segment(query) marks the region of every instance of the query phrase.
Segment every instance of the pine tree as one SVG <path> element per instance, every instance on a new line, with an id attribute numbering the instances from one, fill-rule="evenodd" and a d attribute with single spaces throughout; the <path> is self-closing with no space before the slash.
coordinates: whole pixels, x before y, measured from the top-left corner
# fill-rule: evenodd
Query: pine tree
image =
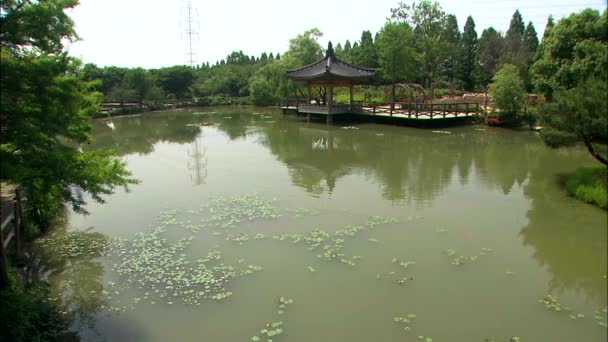
<path id="1" fill-rule="evenodd" d="M 465 90 L 470 91 L 474 90 L 475 86 L 475 70 L 477 69 L 478 57 L 477 53 L 478 45 L 478 37 L 475 28 L 475 23 L 472 17 L 469 16 L 465 24 L 461 42 L 460 55 L 461 59 L 460 60 L 459 77 L 463 84 Z"/>

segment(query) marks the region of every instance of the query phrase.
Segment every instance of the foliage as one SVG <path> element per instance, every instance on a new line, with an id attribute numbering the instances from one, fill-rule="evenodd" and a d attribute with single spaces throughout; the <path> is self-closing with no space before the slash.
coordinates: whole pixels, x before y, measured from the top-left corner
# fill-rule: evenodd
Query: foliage
<path id="1" fill-rule="evenodd" d="M 367 67 L 378 67 L 378 53 L 376 45 L 378 43 L 373 41 L 372 35 L 370 31 L 363 31 L 362 34 L 359 46 L 354 52 L 354 62 L 355 64 Z"/>
<path id="2" fill-rule="evenodd" d="M 553 27 L 545 33 L 545 37 L 539 47 L 537 59 L 532 66 L 533 83 L 537 90 L 543 94 L 548 100 L 552 100 L 555 91 L 560 88 L 571 88 L 575 86 L 581 81 L 593 76 L 603 78 L 608 72 L 608 16 L 605 10 L 601 16 L 597 10 L 587 9 L 579 13 L 574 14 L 562 19 Z"/>
<path id="3" fill-rule="evenodd" d="M 460 43 L 460 35 L 456 15 L 448 14 L 445 18 L 442 31 L 442 40 L 445 44 L 445 49 L 449 51 L 458 51 Z M 442 62 L 441 73 L 446 79 L 446 80 L 451 82 L 455 80 L 459 62 L 459 53 L 450 53 L 445 56 Z"/>
<path id="4" fill-rule="evenodd" d="M 500 110 L 499 117 L 504 118 L 513 118 L 519 114 L 525 104 L 526 98 L 523 87 L 523 83 L 519 77 L 519 72 L 516 66 L 509 64 L 504 64 L 496 74 L 493 79 L 493 83 L 489 87 L 489 91 L 492 97 L 492 101 L 495 107 Z"/>
<path id="5" fill-rule="evenodd" d="M 423 75 L 422 73 L 423 80 L 425 85 L 430 86 L 433 81 L 437 79 L 437 70 L 438 66 L 442 65 L 446 56 L 449 56 L 446 46 L 446 42 L 442 39 L 444 23 L 446 19 L 446 16 L 438 2 L 432 2 L 428 0 L 422 0 L 418 2 L 413 1 L 411 5 L 407 5 L 400 1 L 398 7 L 391 9 L 392 19 L 404 22 L 410 25 L 414 28 L 414 35 L 416 39 L 413 42 L 416 47 L 416 51 L 421 56 Z"/>
<path id="6" fill-rule="evenodd" d="M 47 299 L 49 291 L 47 286 L 40 284 L 27 288 L 18 285 L 12 290 L 7 290 L 0 292 L 0 331 L 0 341 L 53 341 L 60 340 L 60 337 L 67 328 L 69 322 L 62 317 L 60 307 Z"/>
<path id="7" fill-rule="evenodd" d="M 542 109 L 542 117 L 545 124 L 549 129 L 543 130 L 541 135 L 544 141 L 551 147 L 556 147 L 571 144 L 575 141 L 583 142 L 592 156 L 604 164 L 608 166 L 608 157 L 606 153 L 601 151 L 597 145 L 608 145 L 608 89 L 606 79 L 598 79 L 592 77 L 578 84 L 575 88 L 558 90 L 555 94 L 555 101 L 544 105 Z"/>
<path id="8" fill-rule="evenodd" d="M 474 90 L 475 86 L 475 73 L 477 69 L 478 60 L 477 53 L 478 45 L 479 43 L 477 33 L 475 30 L 475 23 L 472 17 L 469 16 L 465 24 L 463 33 L 461 37 L 460 48 L 460 62 L 458 71 L 459 73 L 459 77 L 462 81 L 465 90 L 470 91 Z"/>
<path id="9" fill-rule="evenodd" d="M 178 98 L 184 98 L 189 92 L 191 86 L 196 82 L 196 77 L 192 68 L 185 66 L 173 66 L 173 67 L 158 69 L 158 82 L 160 86 L 165 93 L 173 94 Z"/>
<path id="10" fill-rule="evenodd" d="M 600 167 L 598 168 L 583 168 L 579 169 L 571 176 L 566 180 L 566 189 L 570 194 L 583 201 L 594 204 L 604 209 L 608 209 L 608 170 L 604 167 Z"/>
<path id="11" fill-rule="evenodd" d="M 415 51 L 412 47 L 413 35 L 412 30 L 408 24 L 402 23 L 387 22 L 381 30 L 379 36 L 378 42 L 380 66 L 384 77 L 394 83 L 401 80 L 405 80 L 414 76 L 416 61 Z"/>
<path id="12" fill-rule="evenodd" d="M 479 46 L 478 55 L 479 63 L 478 67 L 479 83 L 485 88 L 491 81 L 494 75 L 499 68 L 500 59 L 504 49 L 504 38 L 492 27 L 484 30 L 479 41 Z"/>
<path id="13" fill-rule="evenodd" d="M 2 89 L 0 100 L 1 107 L 0 120 L 2 135 L 0 150 L 1 159 L 0 176 L 2 180 L 18 184 L 24 189 L 28 198 L 28 205 L 35 209 L 30 212 L 36 222 L 44 226 L 48 219 L 60 211 L 63 202 L 68 202 L 76 211 L 83 211 L 84 202 L 82 193 L 87 192 L 96 200 L 101 201 L 100 195 L 110 193 L 117 186 L 125 186 L 134 182 L 122 161 L 102 152 L 81 153 L 75 146 L 87 142 L 90 128 L 90 117 L 96 111 L 101 95 L 93 90 L 99 83 L 84 80 L 80 71 L 80 62 L 62 51 L 61 40 L 74 38 L 71 22 L 63 11 L 75 5 L 77 1 L 13 2 L 2 2 L 2 40 L 0 85 Z M 38 23 L 49 23 L 47 27 L 40 27 Z M 39 16 L 31 16 L 31 12 Z"/>

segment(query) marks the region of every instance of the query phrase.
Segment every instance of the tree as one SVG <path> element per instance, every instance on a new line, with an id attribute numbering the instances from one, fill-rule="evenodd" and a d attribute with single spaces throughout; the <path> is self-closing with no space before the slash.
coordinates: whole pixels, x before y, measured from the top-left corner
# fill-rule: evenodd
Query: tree
<path id="1" fill-rule="evenodd" d="M 125 82 L 127 87 L 134 90 L 138 101 L 141 107 L 143 107 L 143 100 L 146 98 L 149 91 L 153 87 L 153 82 L 147 70 L 140 68 L 136 68 L 134 69 L 130 69 L 126 72 L 125 77 Z"/>
<path id="2" fill-rule="evenodd" d="M 436 71 L 443 62 L 448 52 L 443 41 L 442 36 L 444 21 L 446 16 L 438 2 L 432 2 L 428 0 L 422 0 L 418 2 L 413 1 L 410 6 L 400 2 L 397 8 L 391 8 L 392 19 L 407 23 L 414 28 L 414 34 L 416 38 L 412 43 L 416 46 L 417 51 L 421 57 L 424 83 L 428 86 L 436 79 L 437 75 Z"/>
<path id="3" fill-rule="evenodd" d="M 93 200 L 103 202 L 102 195 L 110 194 L 116 186 L 126 187 L 134 182 L 122 161 L 105 152 L 94 151 L 80 152 L 77 148 L 78 144 L 88 142 L 91 114 L 97 110 L 101 94 L 91 90 L 97 85 L 83 80 L 79 61 L 71 57 L 64 51 L 62 41 L 76 39 L 72 21 L 64 11 L 77 5 L 77 0 L 50 1 L 2 1 L 0 19 L 1 28 L 0 39 L 1 48 L 0 79 L 1 96 L 0 129 L 2 133 L 0 152 L 0 180 L 17 184 L 23 189 L 28 199 L 29 217 L 43 229 L 47 226 L 49 219 L 63 210 L 63 204 L 67 203 L 77 212 L 86 212 L 83 193 L 88 192 Z"/>
<path id="4" fill-rule="evenodd" d="M 560 88 L 570 89 L 589 77 L 604 78 L 608 72 L 608 16 L 605 10 L 601 16 L 597 10 L 587 9 L 562 19 L 548 31 L 539 48 L 537 58 L 531 68 L 535 88 L 549 100 L 553 100 L 553 93 Z"/>
<path id="5" fill-rule="evenodd" d="M 606 79 L 591 77 L 579 83 L 576 87 L 569 89 L 560 88 L 555 94 L 555 101 L 544 105 L 541 112 L 545 126 L 541 132 L 541 136 L 544 142 L 551 147 L 557 147 L 569 145 L 578 142 L 583 142 L 592 156 L 608 167 L 608 156 L 607 152 L 608 138 L 608 89 Z"/>
<path id="6" fill-rule="evenodd" d="M 489 87 L 489 91 L 492 97 L 492 103 L 499 111 L 499 117 L 507 119 L 515 118 L 524 106 L 526 99 L 523 83 L 519 76 L 519 71 L 516 66 L 509 64 L 504 64 L 494 77 L 493 82 Z"/>
<path id="7" fill-rule="evenodd" d="M 173 94 L 178 98 L 183 98 L 189 93 L 191 86 L 195 83 L 196 77 L 192 68 L 185 66 L 174 66 L 167 68 L 163 68 L 158 71 L 158 82 L 164 91 L 169 94 Z"/>
<path id="8" fill-rule="evenodd" d="M 477 59 L 478 39 L 475 29 L 475 24 L 472 17 L 469 16 L 465 24 L 463 33 L 462 35 L 460 51 L 461 51 L 460 57 L 459 72 L 460 73 L 459 78 L 462 80 L 465 90 L 470 91 L 474 90 L 475 86 L 475 72 L 477 68 L 477 64 L 478 58 Z"/>
<path id="9" fill-rule="evenodd" d="M 381 30 L 378 38 L 379 60 L 383 76 L 392 83 L 392 100 L 394 103 L 395 97 L 395 83 L 400 80 L 403 80 L 414 77 L 417 63 L 414 49 L 412 44 L 413 36 L 411 27 L 405 23 L 387 22 Z"/>
<path id="10" fill-rule="evenodd" d="M 513 15 L 508 29 L 505 36 L 505 52 L 507 55 L 514 56 L 518 54 L 523 49 L 524 45 L 524 34 L 525 30 L 524 23 L 519 10 L 516 10 Z"/>
<path id="11" fill-rule="evenodd" d="M 537 50 L 539 45 L 539 42 L 537 33 L 532 22 L 530 21 L 526 27 L 525 31 L 524 32 L 524 45 L 532 57 L 533 57 Z"/>
<path id="12" fill-rule="evenodd" d="M 323 56 L 323 52 L 322 48 L 318 42 L 318 38 L 322 37 L 323 33 L 316 28 L 314 28 L 303 32 L 305 33 L 297 35 L 295 38 L 289 40 L 289 48 L 287 52 L 283 57 L 286 61 L 287 65 L 295 67 L 297 66 L 309 64 L 318 60 Z M 277 60 L 279 56 L 277 53 Z"/>
<path id="13" fill-rule="evenodd" d="M 448 14 L 445 19 L 442 35 L 442 39 L 445 45 L 445 48 L 449 51 L 459 51 L 460 33 L 458 26 L 456 15 Z M 451 82 L 456 78 L 457 70 L 459 62 L 459 57 L 458 53 L 450 53 L 445 55 L 442 65 L 442 72 L 446 79 Z"/>
<path id="14" fill-rule="evenodd" d="M 358 65 L 369 67 L 378 67 L 378 55 L 376 45 L 375 45 L 370 31 L 363 31 L 361 38 L 360 43 L 354 57 L 354 63 Z M 338 49 L 336 46 L 336 53 Z"/>
<path id="15" fill-rule="evenodd" d="M 504 38 L 492 27 L 484 30 L 479 41 L 479 49 L 478 53 L 479 63 L 479 72 L 478 72 L 480 84 L 485 88 L 491 80 L 500 65 L 500 59 L 504 46 Z"/>

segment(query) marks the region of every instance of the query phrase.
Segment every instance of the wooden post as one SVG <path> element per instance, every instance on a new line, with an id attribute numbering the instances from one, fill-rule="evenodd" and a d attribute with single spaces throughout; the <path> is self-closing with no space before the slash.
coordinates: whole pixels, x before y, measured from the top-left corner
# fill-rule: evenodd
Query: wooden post
<path id="1" fill-rule="evenodd" d="M 312 99 L 311 87 L 310 83 L 307 83 L 307 103 L 309 106 Z"/>
<path id="2" fill-rule="evenodd" d="M 16 250 L 16 256 L 18 259 L 21 255 L 21 219 L 20 215 L 19 202 L 15 196 L 15 198 L 13 207 L 14 211 L 14 218 L 13 223 L 15 231 L 15 236 L 16 242 L 15 240 Z"/>
<path id="3" fill-rule="evenodd" d="M 5 248 L 4 237 L 4 230 L 0 228 L 0 290 L 8 289 L 12 287 L 10 282 L 10 278 L 8 276 L 8 261 Z"/>
<path id="4" fill-rule="evenodd" d="M 351 110 L 352 112 L 352 108 L 354 101 L 353 91 L 354 85 L 351 84 L 349 88 L 350 92 L 350 104 Z"/>
<path id="5" fill-rule="evenodd" d="M 376 113 L 376 104 L 374 101 L 372 104 L 372 112 L 374 116 Z"/>
<path id="6" fill-rule="evenodd" d="M 8 289 L 12 287 L 8 275 L 8 263 L 6 253 L 4 246 L 4 241 L 3 234 L 0 234 L 0 248 L 1 257 L 0 258 L 0 290 Z"/>
<path id="7" fill-rule="evenodd" d="M 465 116 L 468 116 L 469 108 L 469 104 L 467 101 L 465 104 Z"/>
<path id="8" fill-rule="evenodd" d="M 434 104 L 432 103 L 430 103 L 430 119 L 434 118 L 433 117 L 433 108 Z"/>
<path id="9" fill-rule="evenodd" d="M 443 110 L 443 115 L 444 119 L 446 117 L 447 105 L 445 102 L 443 106 L 444 107 Z"/>

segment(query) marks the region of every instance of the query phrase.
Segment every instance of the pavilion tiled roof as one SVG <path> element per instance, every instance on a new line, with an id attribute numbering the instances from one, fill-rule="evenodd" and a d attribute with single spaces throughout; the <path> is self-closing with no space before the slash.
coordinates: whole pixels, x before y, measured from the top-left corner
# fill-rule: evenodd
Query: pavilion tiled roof
<path id="1" fill-rule="evenodd" d="M 371 77 L 375 75 L 377 69 L 353 65 L 345 62 L 335 57 L 333 49 L 330 44 L 325 57 L 318 61 L 304 66 L 297 69 L 287 70 L 286 74 L 288 78 L 296 80 L 310 80 L 326 76 L 332 76 L 340 78 L 362 79 Z"/>

